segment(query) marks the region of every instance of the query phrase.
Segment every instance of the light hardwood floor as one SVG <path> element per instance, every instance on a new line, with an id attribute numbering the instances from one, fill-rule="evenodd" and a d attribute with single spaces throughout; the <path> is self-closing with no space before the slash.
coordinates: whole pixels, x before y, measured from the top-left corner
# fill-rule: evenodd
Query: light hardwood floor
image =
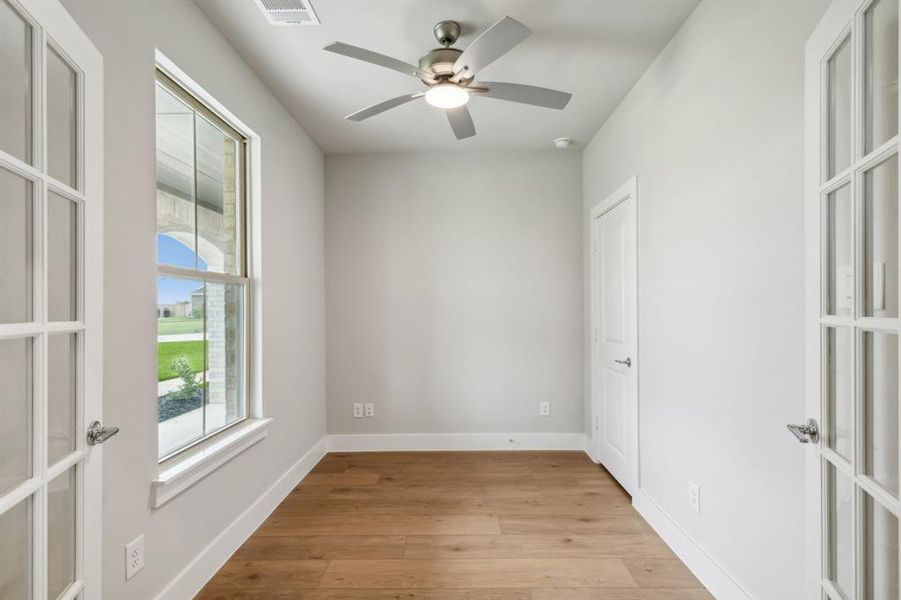
<path id="1" fill-rule="evenodd" d="M 198 597 L 204 600 L 705 600 L 712 598 L 631 506 L 629 497 L 605 471 L 580 452 L 400 452 L 392 453 L 329 453 L 213 578 Z"/>

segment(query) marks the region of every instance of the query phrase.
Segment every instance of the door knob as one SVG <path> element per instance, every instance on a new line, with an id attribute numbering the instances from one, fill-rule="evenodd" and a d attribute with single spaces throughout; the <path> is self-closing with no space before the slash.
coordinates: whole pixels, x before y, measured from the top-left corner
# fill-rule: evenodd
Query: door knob
<path id="1" fill-rule="evenodd" d="M 87 443 L 90 445 L 96 445 L 104 442 L 115 435 L 119 432 L 119 428 L 112 426 L 106 427 L 102 426 L 100 422 L 95 420 L 89 426 L 87 432 Z"/>
<path id="2" fill-rule="evenodd" d="M 787 425 L 788 430 L 794 434 L 800 443 L 817 443 L 819 439 L 819 434 L 817 422 L 813 418 L 809 418 L 806 423 L 802 425 L 792 424 Z"/>
<path id="3" fill-rule="evenodd" d="M 615 359 L 614 362 L 625 366 L 631 368 L 632 364 L 631 357 L 627 357 L 623 360 L 619 360 Z"/>

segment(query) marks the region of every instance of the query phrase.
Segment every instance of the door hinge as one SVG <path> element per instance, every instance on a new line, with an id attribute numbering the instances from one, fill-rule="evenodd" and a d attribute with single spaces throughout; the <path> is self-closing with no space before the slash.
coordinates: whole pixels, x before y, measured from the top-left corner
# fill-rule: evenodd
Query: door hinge
<path id="1" fill-rule="evenodd" d="M 593 331 L 593 341 L 596 342 L 598 341 L 598 330 L 596 326 Z"/>
<path id="2" fill-rule="evenodd" d="M 597 242 L 596 238 L 593 238 L 592 241 L 592 252 L 596 253 L 597 251 Z"/>

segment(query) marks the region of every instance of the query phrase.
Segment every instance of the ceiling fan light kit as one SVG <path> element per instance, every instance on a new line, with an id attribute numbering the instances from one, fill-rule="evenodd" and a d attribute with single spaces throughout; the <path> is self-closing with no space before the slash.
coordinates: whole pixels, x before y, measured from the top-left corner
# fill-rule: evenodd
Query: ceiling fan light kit
<path id="1" fill-rule="evenodd" d="M 568 104 L 572 94 L 541 87 L 519 84 L 495 82 L 474 82 L 479 71 L 511 50 L 531 34 L 529 29 L 511 17 L 505 17 L 486 30 L 464 50 L 450 47 L 458 40 L 462 30 L 459 24 L 453 21 L 442 21 L 434 26 L 433 33 L 442 47 L 432 50 L 419 59 L 418 66 L 352 45 L 336 42 L 325 46 L 325 50 L 417 77 L 428 89 L 424 92 L 416 92 L 390 99 L 347 116 L 348 120 L 361 121 L 421 97 L 430 105 L 445 110 L 450 125 L 457 139 L 464 139 L 475 135 L 475 128 L 467 104 L 471 95 L 480 95 L 489 98 L 561 110 Z"/>
<path id="2" fill-rule="evenodd" d="M 469 93 L 464 87 L 446 83 L 432 86 L 425 94 L 426 101 L 431 105 L 438 108 L 447 109 L 455 108 L 466 105 L 469 100 Z"/>

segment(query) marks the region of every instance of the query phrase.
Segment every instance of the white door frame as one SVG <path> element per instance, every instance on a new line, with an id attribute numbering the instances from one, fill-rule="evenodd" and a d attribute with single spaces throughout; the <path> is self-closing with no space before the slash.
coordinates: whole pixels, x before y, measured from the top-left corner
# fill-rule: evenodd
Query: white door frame
<path id="1" fill-rule="evenodd" d="M 44 465 L 46 453 L 46 391 L 38 375 L 34 398 L 35 471 L 33 477 L 7 496 L 12 503 L 18 491 L 25 497 L 34 494 L 38 516 L 33 519 L 34 532 L 33 593 L 36 600 L 42 600 L 46 594 L 46 522 L 43 517 L 46 504 L 46 482 L 77 463 L 75 582 L 62 598 L 69 599 L 80 595 L 85 600 L 101 599 L 102 571 L 102 446 L 89 446 L 86 441 L 87 425 L 95 420 L 102 422 L 103 394 L 102 350 L 103 320 L 103 59 L 100 53 L 58 0 L 8 0 L 33 26 L 33 60 L 39 67 L 32 72 L 45 73 L 47 44 L 52 43 L 59 53 L 74 64 L 78 75 L 79 102 L 77 115 L 80 191 L 71 190 L 45 173 L 47 163 L 44 91 L 42 79 L 36 79 L 33 88 L 33 119 L 35 167 L 3 153 L 4 165 L 33 182 L 35 204 L 45 210 L 36 214 L 36 227 L 44 228 L 48 190 L 53 189 L 79 205 L 78 230 L 78 322 L 47 324 L 42 308 L 47 288 L 42 266 L 47 252 L 47 238 L 40 229 L 35 256 L 35 294 L 37 310 L 32 323 L 0 325 L 0 337 L 45 336 L 51 332 L 76 332 L 81 338 L 77 362 L 79 382 L 76 389 L 75 451 L 50 469 Z M 34 355 L 35 373 L 45 370 L 46 347 Z"/>
<path id="2" fill-rule="evenodd" d="M 631 333 L 634 344 L 631 367 L 629 371 L 634 401 L 627 412 L 628 425 L 627 430 L 628 473 L 625 481 L 619 483 L 634 497 L 640 488 L 639 447 L 639 380 L 640 356 L 638 332 L 638 271 L 640 262 L 638 256 L 638 233 L 639 229 L 638 192 L 637 176 L 633 176 L 615 191 L 592 207 L 589 213 L 590 268 L 589 277 L 590 327 L 589 331 L 590 349 L 589 353 L 591 436 L 591 456 L 596 462 L 600 462 L 598 428 L 600 420 L 600 383 L 598 371 L 598 342 L 596 338 L 598 319 L 596 308 L 598 301 L 598 283 L 596 277 L 598 255 L 594 238 L 594 226 L 595 220 L 624 202 L 630 201 L 634 212 L 635 234 L 635 250 L 636 263 L 634 281 L 627 287 L 636 311 Z"/>

